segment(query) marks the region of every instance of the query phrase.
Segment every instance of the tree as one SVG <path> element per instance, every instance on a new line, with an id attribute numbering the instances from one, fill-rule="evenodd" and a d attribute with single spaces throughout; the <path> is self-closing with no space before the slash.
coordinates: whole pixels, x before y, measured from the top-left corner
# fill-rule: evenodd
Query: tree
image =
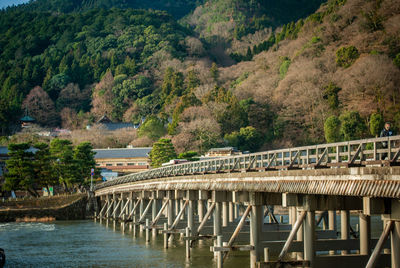
<path id="1" fill-rule="evenodd" d="M 82 174 L 78 174 L 73 156 L 74 156 L 72 143 L 69 141 L 56 138 L 51 141 L 50 146 L 50 151 L 54 159 L 53 164 L 55 170 L 59 178 L 59 182 L 64 185 L 65 192 L 70 190 L 69 187 L 74 185 L 77 180 L 77 176 L 82 176 Z"/>
<path id="2" fill-rule="evenodd" d="M 235 131 L 230 134 L 225 134 L 224 138 L 229 145 L 239 148 L 242 151 L 250 151 L 254 152 L 254 151 L 258 150 L 263 143 L 263 139 L 261 134 L 253 127 L 249 126 L 244 128 L 240 128 L 239 132 Z"/>
<path id="3" fill-rule="evenodd" d="M 29 151 L 30 145 L 29 143 L 21 143 L 17 144 L 11 144 L 8 146 L 9 154 L 10 158 L 6 162 L 6 167 L 9 173 L 6 173 L 5 179 L 4 190 L 15 190 L 22 189 L 28 191 L 30 195 L 34 197 L 38 197 L 40 195 L 36 192 L 35 185 L 36 187 L 35 175 L 32 161 L 33 157 L 33 153 Z"/>
<path id="4" fill-rule="evenodd" d="M 23 102 L 22 107 L 23 109 L 27 109 L 29 111 L 29 115 L 35 118 L 37 122 L 43 125 L 52 126 L 56 125 L 58 121 L 58 115 L 54 103 L 49 96 L 41 87 L 37 86 L 30 91 Z"/>
<path id="5" fill-rule="evenodd" d="M 380 133 L 384 126 L 384 120 L 382 114 L 378 113 L 373 113 L 370 118 L 370 132 L 373 136 L 378 137 Z"/>
<path id="6" fill-rule="evenodd" d="M 149 154 L 151 165 L 153 167 L 160 167 L 162 163 L 168 162 L 168 161 L 177 157 L 174 147 L 170 139 L 159 139 L 158 141 L 154 143 L 152 149 Z"/>
<path id="7" fill-rule="evenodd" d="M 154 116 L 148 116 L 145 121 L 140 127 L 138 131 L 138 136 L 141 137 L 146 136 L 154 140 L 159 138 L 166 134 L 166 130 L 164 126 L 164 123 L 158 118 Z"/>
<path id="8" fill-rule="evenodd" d="M 334 115 L 333 115 L 329 117 L 325 120 L 324 127 L 325 138 L 328 143 L 336 142 L 340 141 L 341 137 L 340 136 L 340 125 L 341 123 L 338 117 Z"/>
<path id="9" fill-rule="evenodd" d="M 173 137 L 173 143 L 178 152 L 183 152 L 189 150 L 195 150 L 201 153 L 205 152 L 210 148 L 214 146 L 218 143 L 220 139 L 221 131 L 220 127 L 218 123 L 213 117 L 208 108 L 203 106 L 201 107 L 190 107 L 185 109 L 181 115 L 181 122 L 179 122 L 177 130 L 179 134 Z"/>
<path id="10" fill-rule="evenodd" d="M 178 155 L 178 159 L 185 159 L 189 161 L 195 161 L 199 160 L 198 156 L 199 156 L 197 152 L 195 151 L 188 151 L 181 153 Z"/>
<path id="11" fill-rule="evenodd" d="M 64 108 L 70 108 L 76 110 L 74 111 L 84 110 L 88 110 L 89 103 L 88 99 L 90 98 L 90 90 L 80 90 L 79 85 L 71 83 L 69 83 L 66 87 L 62 89 L 56 102 L 56 106 L 58 110 L 59 111 L 60 111 Z"/>
<path id="12" fill-rule="evenodd" d="M 352 46 L 348 46 L 350 47 L 343 47 L 337 50 L 336 55 L 336 61 L 337 65 L 342 67 L 346 68 L 350 66 L 357 60 L 360 55 L 356 47 Z"/>
<path id="13" fill-rule="evenodd" d="M 359 113 L 354 111 L 350 111 L 341 115 L 339 118 L 341 122 L 340 131 L 340 133 L 345 141 L 360 139 L 363 135 L 366 129 L 366 127 Z"/>
<path id="14" fill-rule="evenodd" d="M 213 62 L 211 67 L 210 70 L 211 77 L 213 78 L 215 82 L 217 82 L 219 75 L 219 71 L 217 66 L 215 62 Z"/>
<path id="15" fill-rule="evenodd" d="M 95 171 L 96 175 L 99 175 L 99 170 L 95 168 L 96 164 L 94 157 L 95 153 L 94 151 L 93 153 L 93 148 L 90 142 L 84 142 L 77 145 L 74 149 L 74 153 L 73 158 L 75 161 L 76 168 L 78 173 L 80 175 L 76 181 L 79 185 L 79 186 L 83 183 L 88 183 L 90 180 L 90 176 L 91 178 L 90 172 L 92 168 L 96 170 Z"/>
<path id="16" fill-rule="evenodd" d="M 337 86 L 333 83 L 331 82 L 330 84 L 325 87 L 324 88 L 324 94 L 323 98 L 327 100 L 329 107 L 333 110 L 337 109 L 339 106 L 339 101 L 338 94 L 341 89 L 341 88 Z"/>
<path id="17" fill-rule="evenodd" d="M 46 187 L 48 192 L 50 192 L 49 187 L 50 186 L 58 184 L 58 179 L 56 173 L 52 164 L 53 160 L 50 152 L 49 145 L 45 143 L 40 142 L 33 145 L 37 150 L 34 155 L 34 160 L 33 164 L 35 176 L 35 181 L 37 181 L 40 186 Z"/>
<path id="18" fill-rule="evenodd" d="M 112 105 L 114 97 L 112 90 L 114 83 L 114 77 L 109 69 L 106 74 L 105 74 L 100 82 L 95 86 L 92 97 L 92 107 L 91 113 L 99 118 L 104 115 L 108 115 L 111 116 L 113 109 L 113 105 Z"/>

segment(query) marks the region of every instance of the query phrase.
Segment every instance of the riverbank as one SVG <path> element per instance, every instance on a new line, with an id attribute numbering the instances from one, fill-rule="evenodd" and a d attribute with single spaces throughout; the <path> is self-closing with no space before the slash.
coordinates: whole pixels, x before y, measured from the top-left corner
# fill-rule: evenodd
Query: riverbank
<path id="1" fill-rule="evenodd" d="M 86 208 L 88 201 L 87 194 L 75 194 L 73 195 L 66 195 L 47 197 L 43 197 L 32 199 L 19 200 L 15 201 L 14 200 L 2 202 L 0 202 L 0 222 L 42 222 L 58 220 L 81 220 L 86 218 L 87 214 Z"/>

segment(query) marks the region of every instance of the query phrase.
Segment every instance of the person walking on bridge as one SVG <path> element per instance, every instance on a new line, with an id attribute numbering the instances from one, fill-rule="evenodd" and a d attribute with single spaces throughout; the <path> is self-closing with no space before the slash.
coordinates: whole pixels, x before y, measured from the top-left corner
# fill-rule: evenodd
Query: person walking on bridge
<path id="1" fill-rule="evenodd" d="M 394 134 L 394 133 L 391 129 L 391 124 L 390 122 L 386 122 L 383 129 L 380 134 L 380 137 L 386 137 L 393 136 Z M 383 141 L 382 144 L 382 148 L 388 148 L 388 143 L 385 141 Z M 388 154 L 386 153 L 382 153 L 382 157 L 381 160 L 385 160 L 386 157 L 387 159 Z"/>

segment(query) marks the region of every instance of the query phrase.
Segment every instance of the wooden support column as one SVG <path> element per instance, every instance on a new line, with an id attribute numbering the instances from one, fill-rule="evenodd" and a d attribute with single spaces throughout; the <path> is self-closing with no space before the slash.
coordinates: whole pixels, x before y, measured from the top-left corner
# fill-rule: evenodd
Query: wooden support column
<path id="1" fill-rule="evenodd" d="M 112 196 L 113 203 L 112 204 L 112 211 L 114 215 L 116 214 L 114 212 L 116 211 L 117 201 L 117 197 L 115 193 L 113 193 Z M 114 217 L 115 220 L 115 216 L 111 215 Z"/>
<path id="2" fill-rule="evenodd" d="M 331 230 L 335 230 L 337 229 L 336 216 L 336 211 L 334 210 L 329 210 L 328 213 L 328 229 Z"/>
<path id="3" fill-rule="evenodd" d="M 154 198 L 152 205 L 152 221 L 154 221 L 157 215 L 157 204 L 158 202 L 157 201 L 159 200 L 155 199 Z"/>
<path id="4" fill-rule="evenodd" d="M 174 191 L 167 191 L 167 195 L 166 197 L 168 201 L 167 215 L 167 219 L 168 227 L 169 228 L 172 226 L 174 217 L 174 209 L 173 211 L 174 200 L 172 199 L 175 199 Z"/>
<path id="5" fill-rule="evenodd" d="M 168 199 L 168 208 L 167 212 L 168 210 L 167 217 L 168 227 L 171 227 L 173 223 L 173 201 L 172 199 Z"/>
<path id="6" fill-rule="evenodd" d="M 264 222 L 263 199 L 262 193 L 256 192 L 250 192 L 249 195 L 249 202 L 252 207 L 250 217 L 250 245 L 253 246 L 253 250 L 250 251 L 250 268 L 256 268 L 256 263 L 262 261 L 263 252 L 263 248 L 261 244 L 262 231 L 262 227 Z"/>
<path id="7" fill-rule="evenodd" d="M 304 241 L 303 236 L 304 238 L 304 235 L 302 223 L 301 224 L 297 232 L 296 240 L 299 241 Z M 297 254 L 297 258 L 298 260 L 302 260 L 304 259 L 304 255 L 303 252 L 298 252 Z M 297 211 L 297 207 L 296 209 L 297 213 L 297 219 L 299 219 L 301 217 L 302 211 Z"/>
<path id="8" fill-rule="evenodd" d="M 350 214 L 348 210 L 342 210 L 341 213 L 341 239 L 346 239 L 344 240 L 350 239 Z M 348 251 L 346 250 L 342 250 L 342 255 L 347 255 L 348 253 Z"/>
<path id="9" fill-rule="evenodd" d="M 125 208 L 125 204 L 126 200 L 124 199 L 124 195 L 125 194 L 121 193 L 121 197 L 120 212 L 117 214 L 115 214 L 119 216 L 117 217 L 121 217 L 124 212 L 123 209 Z"/>
<path id="10" fill-rule="evenodd" d="M 128 217 L 133 208 L 134 203 L 133 199 L 134 200 L 133 196 L 133 192 L 130 192 L 129 195 L 129 204 L 127 210 L 127 215 Z"/>
<path id="11" fill-rule="evenodd" d="M 215 207 L 213 217 L 213 225 L 214 229 L 213 233 L 215 237 L 216 236 L 222 235 L 222 231 L 221 212 L 221 202 L 215 202 Z M 215 247 L 217 245 L 217 241 L 215 239 L 214 244 Z"/>
<path id="12" fill-rule="evenodd" d="M 230 223 L 234 222 L 234 206 L 233 202 L 229 202 L 229 222 L 232 222 Z"/>
<path id="13" fill-rule="evenodd" d="M 194 226 L 194 200 L 196 200 L 197 199 L 196 192 L 197 191 L 189 190 L 185 192 L 187 193 L 186 194 L 185 199 L 189 201 L 187 208 L 187 226 L 190 230 L 190 232 L 193 232 Z"/>
<path id="14" fill-rule="evenodd" d="M 142 198 L 141 197 L 141 201 L 139 205 L 139 217 L 142 217 L 144 209 L 144 204 L 146 200 Z"/>
<path id="15" fill-rule="evenodd" d="M 261 260 L 263 249 L 260 242 L 261 242 L 261 236 L 263 221 L 263 209 L 262 205 L 252 205 L 252 210 L 250 216 L 250 243 L 254 248 L 255 249 L 250 251 L 250 267 L 255 268 L 256 266 L 256 262 L 262 261 Z"/>
<path id="16" fill-rule="evenodd" d="M 391 204 L 391 213 L 390 218 L 394 221 L 393 226 L 391 233 L 391 267 L 393 268 L 397 267 L 396 268 L 400 267 L 400 200 L 398 199 L 392 199 Z"/>
<path id="17" fill-rule="evenodd" d="M 337 229 L 336 212 L 335 210 L 329 210 L 328 213 L 328 229 L 336 231 Z M 330 255 L 335 255 L 335 250 L 328 251 Z"/>
<path id="18" fill-rule="evenodd" d="M 200 223 L 203 219 L 204 213 L 204 201 L 199 199 L 198 202 L 198 207 L 197 205 L 198 211 L 198 220 Z"/>
<path id="19" fill-rule="evenodd" d="M 311 264 L 311 267 L 313 267 L 313 263 L 315 256 L 315 211 L 307 211 L 307 214 L 303 224 L 304 236 L 304 256 L 305 260 L 309 260 Z"/>
<path id="20" fill-rule="evenodd" d="M 303 197 L 303 208 L 307 213 L 303 223 L 303 232 L 304 238 L 303 236 L 304 242 L 303 241 L 304 249 L 304 259 L 310 261 L 310 267 L 314 267 L 315 253 L 315 244 L 316 236 L 315 232 L 316 226 L 315 215 L 315 211 L 317 206 L 317 202 L 315 196 L 311 195 L 307 195 Z"/>
<path id="21" fill-rule="evenodd" d="M 180 199 L 180 209 L 181 211 L 184 204 L 184 200 L 182 199 Z M 185 215 L 185 213 L 182 213 L 181 216 L 181 220 L 183 220 Z"/>
<path id="22" fill-rule="evenodd" d="M 396 268 L 400 267 L 400 221 L 395 221 L 394 224 L 391 234 L 391 266 L 392 268 Z"/>
<path id="23" fill-rule="evenodd" d="M 228 225 L 228 202 L 222 202 L 222 225 L 223 227 L 227 227 Z"/>
<path id="24" fill-rule="evenodd" d="M 370 243 L 371 237 L 371 225 L 370 216 L 362 213 L 360 213 L 359 216 L 359 225 L 360 231 L 359 229 L 360 247 L 360 254 L 363 255 L 370 255 L 371 241 Z"/>

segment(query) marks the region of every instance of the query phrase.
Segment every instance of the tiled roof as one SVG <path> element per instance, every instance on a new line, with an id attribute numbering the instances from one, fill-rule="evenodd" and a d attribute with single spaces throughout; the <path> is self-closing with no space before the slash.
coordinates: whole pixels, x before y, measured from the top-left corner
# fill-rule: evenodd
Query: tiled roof
<path id="1" fill-rule="evenodd" d="M 96 153 L 94 157 L 95 159 L 116 158 L 135 158 L 148 157 L 148 153 L 150 152 L 152 148 L 150 147 L 140 147 L 136 148 L 122 148 L 100 149 L 96 149 L 92 150 Z"/>
<path id="2" fill-rule="evenodd" d="M 128 128 L 137 128 L 134 124 L 130 123 L 99 123 L 100 126 L 105 129 L 109 131 L 114 131 L 119 129 Z"/>
<path id="3" fill-rule="evenodd" d="M 8 149 L 6 146 L 0 146 L 0 155 L 8 155 L 9 150 Z M 26 151 L 29 152 L 36 153 L 34 152 L 38 151 L 38 149 L 31 147 Z"/>
<path id="4" fill-rule="evenodd" d="M 236 151 L 238 150 L 234 147 L 224 147 L 220 148 L 212 148 L 208 151 L 212 152 L 227 151 Z"/>

